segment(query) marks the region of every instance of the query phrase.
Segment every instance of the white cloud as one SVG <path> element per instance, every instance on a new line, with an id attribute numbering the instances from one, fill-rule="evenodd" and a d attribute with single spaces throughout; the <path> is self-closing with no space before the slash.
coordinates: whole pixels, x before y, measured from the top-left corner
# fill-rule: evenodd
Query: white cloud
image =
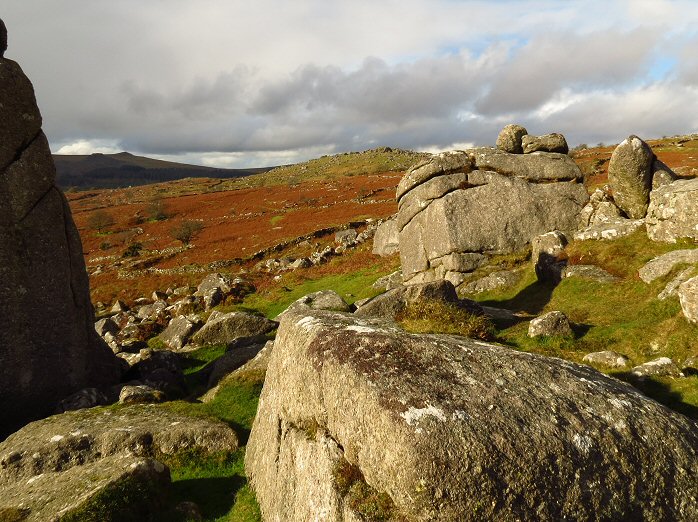
<path id="1" fill-rule="evenodd" d="M 87 140 L 83 139 L 67 144 L 59 146 L 55 152 L 56 154 L 69 155 L 88 155 L 96 153 L 111 154 L 120 152 L 120 150 L 115 144 L 98 140 Z"/>
<path id="2" fill-rule="evenodd" d="M 9 29 L 8 57 L 17 59 L 35 84 L 47 134 L 57 150 L 93 152 L 122 150 L 219 166 L 265 165 L 304 159 L 318 150 L 322 154 L 384 145 L 439 150 L 461 143 L 492 144 L 500 127 L 514 120 L 536 133 L 563 131 L 571 143 L 607 141 L 633 131 L 648 137 L 697 130 L 694 87 L 698 85 L 695 29 L 698 13 L 694 0 L 552 1 L 357 0 L 285 2 L 278 0 L 169 0 L 102 2 L 71 0 L 71 10 L 54 0 L 8 3 L 1 14 Z"/>

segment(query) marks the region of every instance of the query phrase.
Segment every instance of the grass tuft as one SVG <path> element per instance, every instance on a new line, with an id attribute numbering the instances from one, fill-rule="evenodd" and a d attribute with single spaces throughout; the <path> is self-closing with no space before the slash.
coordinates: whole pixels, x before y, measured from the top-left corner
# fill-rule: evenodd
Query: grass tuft
<path id="1" fill-rule="evenodd" d="M 409 303 L 405 309 L 396 318 L 397 322 L 406 330 L 413 333 L 432 333 L 453 334 L 483 340 L 491 340 L 495 338 L 495 329 L 493 323 L 488 317 L 475 315 L 455 305 L 431 300 L 417 303 Z"/>

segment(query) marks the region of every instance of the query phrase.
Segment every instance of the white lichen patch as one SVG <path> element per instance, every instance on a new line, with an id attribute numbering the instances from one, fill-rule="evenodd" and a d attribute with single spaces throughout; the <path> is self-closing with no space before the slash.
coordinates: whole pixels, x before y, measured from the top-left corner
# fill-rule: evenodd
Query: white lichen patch
<path id="1" fill-rule="evenodd" d="M 314 329 L 322 325 L 320 321 L 315 318 L 310 316 L 307 316 L 300 319 L 296 324 L 298 326 L 308 331 L 312 331 Z"/>
<path id="2" fill-rule="evenodd" d="M 593 441 L 590 437 L 576 433 L 572 439 L 573 443 L 579 450 L 582 454 L 587 455 L 593 446 Z"/>
<path id="3" fill-rule="evenodd" d="M 465 421 L 469 419 L 468 415 L 465 411 L 457 410 L 453 412 L 452 416 L 452 420 L 456 420 Z"/>
<path id="4" fill-rule="evenodd" d="M 65 438 L 64 437 L 63 435 L 55 435 L 49 440 L 52 442 L 58 442 Z"/>
<path id="5" fill-rule="evenodd" d="M 364 326 L 360 325 L 350 325 L 345 328 L 345 330 L 352 331 L 364 334 L 375 333 L 381 330 L 378 329 L 373 327 Z"/>
<path id="6" fill-rule="evenodd" d="M 43 473 L 32 477 L 27 480 L 27 484 L 31 484 L 36 481 L 40 479 L 45 475 Z"/>
<path id="7" fill-rule="evenodd" d="M 632 405 L 629 401 L 613 397 L 614 398 L 610 398 L 608 402 L 616 408 L 619 409 L 623 409 L 631 407 Z"/>
<path id="8" fill-rule="evenodd" d="M 406 411 L 401 414 L 401 415 L 408 425 L 413 425 L 420 421 L 424 416 L 431 416 L 443 421 L 448 420 L 445 414 L 442 410 L 431 405 L 428 405 L 424 408 L 417 408 L 411 407 Z"/>

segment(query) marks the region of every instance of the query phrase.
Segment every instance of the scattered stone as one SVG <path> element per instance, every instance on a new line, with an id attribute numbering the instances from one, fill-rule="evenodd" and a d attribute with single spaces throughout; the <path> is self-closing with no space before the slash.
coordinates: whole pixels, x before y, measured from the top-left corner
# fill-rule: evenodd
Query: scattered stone
<path id="1" fill-rule="evenodd" d="M 117 324 L 110 318 L 104 318 L 99 320 L 95 324 L 95 329 L 97 334 L 103 337 L 108 333 L 115 335 L 119 332 L 119 328 Z"/>
<path id="2" fill-rule="evenodd" d="M 682 373 L 687 376 L 692 375 L 698 375 L 698 355 L 688 357 L 683 363 L 682 366 Z"/>
<path id="3" fill-rule="evenodd" d="M 308 268 L 313 265 L 312 264 L 311 260 L 305 257 L 294 260 L 289 266 L 289 268 L 294 270 L 299 269 Z"/>
<path id="4" fill-rule="evenodd" d="M 336 292 L 332 290 L 323 290 L 306 295 L 293 302 L 288 308 L 276 317 L 276 321 L 280 321 L 285 314 L 290 311 L 301 311 L 306 309 L 325 310 L 348 312 L 352 312 L 352 307 Z"/>
<path id="5" fill-rule="evenodd" d="M 195 321 L 184 315 L 179 315 L 170 321 L 169 325 L 159 336 L 160 340 L 171 349 L 176 350 L 181 350 L 187 343 L 190 337 L 200 325 L 201 321 L 197 317 Z"/>
<path id="6" fill-rule="evenodd" d="M 154 291 L 151 296 L 151 299 L 156 302 L 159 301 L 167 301 L 167 300 L 169 296 L 170 295 L 165 292 L 158 291 Z"/>
<path id="7" fill-rule="evenodd" d="M 528 333 L 528 337 L 550 336 L 573 337 L 574 335 L 567 316 L 562 311 L 551 311 L 539 317 L 532 319 L 529 326 Z"/>
<path id="8" fill-rule="evenodd" d="M 117 300 L 112 307 L 110 311 L 113 313 L 116 313 L 125 312 L 129 311 L 129 307 L 122 301 L 121 300 Z"/>
<path id="9" fill-rule="evenodd" d="M 579 277 L 585 279 L 592 280 L 601 283 L 611 283 L 620 281 L 620 278 L 595 265 L 568 265 L 562 270 L 562 278 L 575 277 Z"/>
<path id="10" fill-rule="evenodd" d="M 399 253 L 399 232 L 396 219 L 394 217 L 381 223 L 376 230 L 374 236 L 372 253 L 384 257 Z"/>
<path id="11" fill-rule="evenodd" d="M 584 356 L 583 361 L 591 364 L 604 366 L 611 368 L 626 368 L 629 364 L 629 359 L 625 356 L 614 351 L 606 350 L 607 351 L 593 352 Z"/>
<path id="12" fill-rule="evenodd" d="M 85 388 L 60 401 L 56 409 L 56 413 L 59 413 L 109 404 L 107 397 L 102 392 L 96 388 Z"/>
<path id="13" fill-rule="evenodd" d="M 698 277 L 694 277 L 681 284 L 678 288 L 678 294 L 683 314 L 690 323 L 698 324 Z"/>
<path id="14" fill-rule="evenodd" d="M 560 231 L 553 231 L 542 235 L 538 236 L 532 240 L 532 261 L 534 265 L 536 274 L 539 281 L 556 283 L 560 281 L 561 277 L 561 272 L 566 265 L 566 261 L 560 259 L 568 242 L 567 237 Z"/>
<path id="15" fill-rule="evenodd" d="M 496 141 L 496 148 L 505 152 L 515 154 L 522 154 L 523 152 L 522 140 L 528 133 L 524 127 L 514 124 L 509 124 L 502 129 L 499 134 Z"/>
<path id="16" fill-rule="evenodd" d="M 631 219 L 639 219 L 644 218 L 647 212 L 652 181 L 652 165 L 654 158 L 654 154 L 648 144 L 636 136 L 632 135 L 618 145 L 612 154 L 608 169 L 608 178 L 613 194 L 616 205 Z"/>
<path id="17" fill-rule="evenodd" d="M 0 313 L 4 324 L 0 332 L 0 439 L 28 421 L 52 414 L 61 399 L 86 387 L 106 386 L 118 380 L 120 372 L 116 357 L 94 330 L 94 315 L 80 237 L 73 221 L 67 200 L 55 184 L 55 168 L 47 139 L 41 129 L 42 121 L 31 83 L 17 63 L 6 58 L 0 58 L 0 196 L 3 203 L 0 209 Z"/>
<path id="18" fill-rule="evenodd" d="M 331 312 L 313 311 L 308 315 L 287 315 L 282 322 L 271 357 L 259 406 L 246 450 L 245 468 L 265 520 L 311 520 L 319 512 L 329 520 L 360 520 L 336 485 L 333 470 L 350 469 L 366 483 L 359 486 L 385 498 L 396 520 L 491 520 L 674 519 L 679 512 L 685 520 L 697 519 L 698 433 L 695 422 L 644 396 L 633 387 L 589 367 L 455 336 L 409 334 L 381 321 Z M 592 489 L 583 477 L 603 477 Z"/>
<path id="19" fill-rule="evenodd" d="M 698 239 L 698 178 L 688 180 L 679 180 L 652 191 L 646 222 L 648 237 L 653 240 L 675 243 L 679 238 L 687 238 Z"/>
<path id="20" fill-rule="evenodd" d="M 549 134 L 538 136 L 526 135 L 522 137 L 522 146 L 524 155 L 536 152 L 545 152 L 566 154 L 569 152 L 569 148 L 565 138 L 562 134 L 556 133 Z"/>
<path id="21" fill-rule="evenodd" d="M 669 357 L 661 357 L 632 368 L 631 372 L 635 377 L 642 378 L 650 376 L 660 376 L 683 377 L 683 375 L 676 364 Z"/>
<path id="22" fill-rule="evenodd" d="M 454 286 L 448 281 L 441 280 L 433 282 L 401 286 L 386 292 L 373 298 L 356 310 L 355 315 L 361 317 L 379 317 L 384 319 L 393 320 L 406 309 L 408 304 L 417 304 L 432 301 L 436 301 L 461 307 L 477 315 L 483 315 L 482 309 L 473 301 L 466 299 L 459 299 Z"/>
<path id="23" fill-rule="evenodd" d="M 666 276 L 676 267 L 681 264 L 698 264 L 698 249 L 683 249 L 681 250 L 674 250 L 656 257 L 651 260 L 639 269 L 638 273 L 641 280 L 646 283 L 650 283 L 655 280 Z"/>
<path id="24" fill-rule="evenodd" d="M 138 308 L 136 315 L 139 319 L 146 320 L 146 319 L 155 320 L 164 317 L 165 311 L 168 306 L 167 302 L 162 300 L 158 300 L 151 304 L 144 305 Z"/>
<path id="25" fill-rule="evenodd" d="M 119 403 L 124 404 L 142 404 L 163 402 L 165 399 L 165 394 L 161 391 L 146 385 L 127 385 L 122 387 L 119 396 Z"/>
<path id="26" fill-rule="evenodd" d="M 268 333 L 274 330 L 278 325 L 277 321 L 272 321 L 263 317 L 243 312 L 238 312 L 222 313 L 214 311 L 201 329 L 192 336 L 192 343 L 199 346 L 213 344 L 228 344 L 242 337 L 251 337 Z"/>
<path id="27" fill-rule="evenodd" d="M 353 227 L 348 229 L 339 231 L 335 233 L 335 243 L 345 246 L 349 245 L 355 242 L 359 233 Z"/>
<path id="28" fill-rule="evenodd" d="M 640 229 L 645 223 L 643 219 L 618 219 L 614 221 L 595 222 L 597 223 L 590 226 L 574 234 L 574 240 L 613 240 L 630 235 Z"/>
<path id="29" fill-rule="evenodd" d="M 514 287 L 521 279 L 523 273 L 519 270 L 504 270 L 494 272 L 481 278 L 466 284 L 462 289 L 463 293 L 468 294 L 477 294 L 505 287 Z"/>

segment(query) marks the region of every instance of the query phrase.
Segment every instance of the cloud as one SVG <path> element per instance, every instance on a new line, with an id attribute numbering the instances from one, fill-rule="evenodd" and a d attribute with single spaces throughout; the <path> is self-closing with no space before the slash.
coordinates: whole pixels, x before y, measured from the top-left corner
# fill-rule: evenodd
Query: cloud
<path id="1" fill-rule="evenodd" d="M 10 34 L 8 57 L 16 58 L 34 82 L 47 134 L 56 151 L 121 150 L 206 164 L 243 166 L 305 159 L 313 155 L 383 146 L 437 150 L 465 143 L 492 144 L 501 126 L 516 120 L 534 133 L 565 132 L 570 143 L 618 140 L 633 131 L 646 137 L 698 131 L 695 90 L 698 82 L 695 29 L 698 13 L 692 0 L 552 1 L 357 0 L 350 2 L 302 1 L 170 0 L 103 2 L 72 0 L 69 11 L 53 0 L 9 3 L 2 12 Z"/>
<path id="2" fill-rule="evenodd" d="M 96 153 L 111 154 L 119 152 L 121 151 L 115 144 L 96 140 L 79 140 L 75 142 L 59 146 L 56 151 L 57 154 L 72 155 L 88 155 Z"/>

